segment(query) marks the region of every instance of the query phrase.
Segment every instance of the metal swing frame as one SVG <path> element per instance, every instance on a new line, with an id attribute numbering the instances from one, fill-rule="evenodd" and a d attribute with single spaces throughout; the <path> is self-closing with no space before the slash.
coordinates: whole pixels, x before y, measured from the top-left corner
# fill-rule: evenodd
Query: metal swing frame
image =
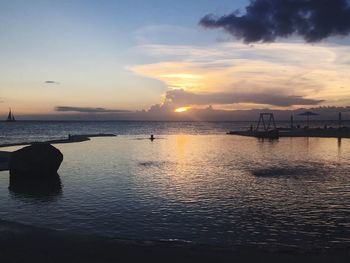
<path id="1" fill-rule="evenodd" d="M 255 131 L 260 131 L 260 128 L 263 128 L 263 131 L 268 131 L 276 129 L 276 125 L 273 113 L 260 113 L 260 115 L 257 127 L 256 127 Z"/>

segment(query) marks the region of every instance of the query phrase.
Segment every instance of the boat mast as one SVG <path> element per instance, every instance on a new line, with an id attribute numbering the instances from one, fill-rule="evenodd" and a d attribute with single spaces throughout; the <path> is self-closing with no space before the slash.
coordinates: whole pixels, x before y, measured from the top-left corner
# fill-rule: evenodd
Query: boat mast
<path id="1" fill-rule="evenodd" d="M 9 108 L 9 113 L 7 118 L 7 122 L 8 121 L 10 122 L 15 121 L 14 115 L 12 113 L 11 108 Z"/>
<path id="2" fill-rule="evenodd" d="M 7 119 L 8 121 L 12 120 L 12 117 L 11 108 L 9 108 L 9 113 Z"/>

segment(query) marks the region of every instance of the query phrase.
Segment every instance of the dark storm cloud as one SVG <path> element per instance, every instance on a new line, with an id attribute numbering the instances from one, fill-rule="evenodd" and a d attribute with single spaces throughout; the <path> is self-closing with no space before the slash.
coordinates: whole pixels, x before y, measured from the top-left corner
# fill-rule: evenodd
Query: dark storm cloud
<path id="1" fill-rule="evenodd" d="M 299 96 L 290 96 L 281 94 L 259 93 L 228 93 L 224 92 L 220 93 L 198 93 L 198 94 L 185 91 L 186 90 L 171 90 L 166 93 L 166 98 L 174 104 L 183 106 L 190 105 L 199 105 L 222 104 L 247 103 L 262 104 L 284 107 L 295 105 L 316 105 L 323 101 L 320 100 L 308 99 Z"/>
<path id="2" fill-rule="evenodd" d="M 89 113 L 121 113 L 130 112 L 125 110 L 111 109 L 100 108 L 82 107 L 62 106 L 57 106 L 55 109 L 55 111 L 62 112 L 70 112 Z"/>
<path id="3" fill-rule="evenodd" d="M 48 80 L 43 83 L 47 84 L 61 84 L 59 82 L 50 80 Z"/>
<path id="4" fill-rule="evenodd" d="M 207 28 L 221 28 L 228 32 L 235 37 L 247 43 L 258 42 L 271 42 L 280 37 L 286 38 L 294 34 L 301 36 L 308 42 L 317 42 L 332 36 L 347 36 L 350 32 L 350 0 L 252 0 L 246 8 L 246 12 L 240 16 L 237 12 L 219 17 L 210 14 L 205 16 L 200 20 L 200 24 Z"/>

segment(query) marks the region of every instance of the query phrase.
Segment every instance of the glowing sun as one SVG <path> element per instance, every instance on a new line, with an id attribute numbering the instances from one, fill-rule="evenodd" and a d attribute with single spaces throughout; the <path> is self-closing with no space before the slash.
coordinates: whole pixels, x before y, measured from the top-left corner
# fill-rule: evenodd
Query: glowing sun
<path id="1" fill-rule="evenodd" d="M 188 111 L 190 108 L 191 107 L 181 107 L 176 109 L 175 108 L 174 112 L 179 113 Z"/>

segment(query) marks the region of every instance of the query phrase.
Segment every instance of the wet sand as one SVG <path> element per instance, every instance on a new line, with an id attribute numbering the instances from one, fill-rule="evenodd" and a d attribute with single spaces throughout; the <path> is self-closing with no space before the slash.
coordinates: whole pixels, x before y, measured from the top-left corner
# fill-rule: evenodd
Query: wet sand
<path id="1" fill-rule="evenodd" d="M 231 249 L 189 244 L 188 243 L 153 241 L 128 240 L 108 238 L 86 235 L 78 235 L 65 232 L 33 227 L 11 222 L 0 220 L 0 254 L 1 262 L 88 262 L 94 262 L 98 263 L 111 262 L 348 262 L 350 255 L 350 249 L 325 250 L 303 251 L 298 252 L 288 251 L 266 251 L 251 247 L 242 247 Z"/>

